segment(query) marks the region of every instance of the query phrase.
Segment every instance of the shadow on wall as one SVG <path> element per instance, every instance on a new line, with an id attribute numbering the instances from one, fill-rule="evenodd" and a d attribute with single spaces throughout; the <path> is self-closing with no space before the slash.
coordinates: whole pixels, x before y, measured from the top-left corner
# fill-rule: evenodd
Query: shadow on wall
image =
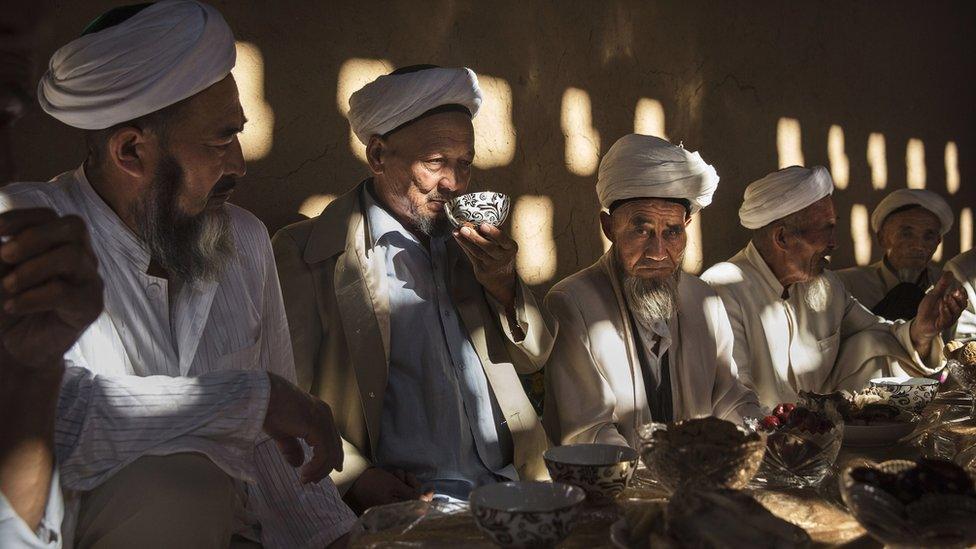
<path id="1" fill-rule="evenodd" d="M 480 3 L 445 0 L 419 4 L 405 0 L 384 3 L 382 14 L 357 2 L 228 2 L 213 2 L 224 13 L 240 40 L 237 76 L 250 124 L 243 137 L 250 170 L 234 201 L 256 213 L 272 231 L 316 212 L 367 175 L 360 148 L 345 120 L 348 94 L 391 67 L 422 63 L 475 68 L 488 95 L 485 108 L 477 120 L 478 155 L 474 186 L 509 193 L 514 199 L 511 229 L 523 245 L 518 267 L 528 281 L 542 289 L 595 260 L 606 248 L 599 229 L 594 188 L 599 157 L 622 135 L 636 130 L 681 142 L 715 165 L 722 179 L 714 201 L 694 226 L 685 267 L 694 272 L 735 254 L 749 236 L 738 224 L 737 211 L 746 184 L 779 167 L 795 163 L 824 164 L 835 174 L 840 248 L 833 256 L 836 268 L 879 258 L 867 224 L 868 213 L 886 192 L 907 186 L 928 188 L 947 197 L 961 218 L 940 251 L 945 259 L 972 245 L 972 209 L 976 204 L 976 184 L 971 182 L 974 142 L 974 63 L 968 36 L 976 20 L 971 2 L 810 3 L 589 1 Z M 47 179 L 81 161 L 80 137 L 37 111 L 20 121 L 15 149 L 22 179 Z M 40 60 L 78 33 L 85 23 L 116 2 L 59 4 Z"/>

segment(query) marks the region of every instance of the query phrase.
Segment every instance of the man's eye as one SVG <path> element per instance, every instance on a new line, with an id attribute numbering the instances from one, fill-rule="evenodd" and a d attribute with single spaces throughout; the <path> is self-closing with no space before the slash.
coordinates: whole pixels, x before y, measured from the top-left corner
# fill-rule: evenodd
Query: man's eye
<path id="1" fill-rule="evenodd" d="M 666 235 L 670 238 L 675 238 L 681 235 L 683 230 L 679 229 L 673 228 L 666 231 Z"/>

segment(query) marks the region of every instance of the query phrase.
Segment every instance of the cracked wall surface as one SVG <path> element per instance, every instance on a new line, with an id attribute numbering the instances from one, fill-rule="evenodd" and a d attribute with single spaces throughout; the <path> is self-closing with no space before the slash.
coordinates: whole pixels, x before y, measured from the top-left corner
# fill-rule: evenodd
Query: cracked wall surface
<path id="1" fill-rule="evenodd" d="M 597 218 L 596 175 L 576 175 L 566 168 L 566 140 L 561 127 L 561 99 L 570 87 L 585 91 L 590 98 L 592 126 L 602 155 L 620 135 L 633 131 L 636 105 L 644 98 L 661 103 L 667 137 L 697 151 L 717 168 L 722 180 L 712 206 L 702 212 L 702 262 L 706 267 L 735 253 L 747 240 L 736 214 L 745 185 L 778 167 L 777 126 L 782 117 L 800 122 L 800 152 L 807 163 L 829 166 L 831 155 L 846 157 L 847 187 L 836 192 L 840 248 L 834 256 L 835 268 L 855 264 L 855 248 L 850 225 L 858 204 L 870 210 L 887 191 L 908 186 L 907 147 L 914 138 L 923 143 L 926 187 L 950 198 L 956 212 L 976 206 L 974 175 L 974 73 L 971 37 L 976 19 L 971 1 L 810 2 L 581 0 L 476 2 L 455 0 L 363 2 L 263 1 L 213 1 L 226 17 L 239 39 L 258 49 L 263 66 L 263 101 L 273 112 L 273 140 L 265 156 L 253 162 L 232 201 L 252 210 L 272 231 L 302 218 L 299 209 L 313 195 L 340 195 L 365 177 L 367 171 L 350 146 L 348 125 L 336 101 L 338 72 L 345 61 L 354 58 L 388 60 L 395 66 L 422 63 L 469 66 L 509 85 L 511 104 L 495 112 L 511 113 L 515 144 L 509 163 L 475 171 L 475 186 L 522 196 L 552 197 L 552 234 L 558 254 L 554 278 L 538 284 L 540 290 L 594 261 L 604 251 Z M 18 123 L 15 150 L 21 180 L 47 180 L 82 160 L 81 136 L 36 110 Z M 87 22 L 118 1 L 55 2 L 39 57 L 38 72 L 56 47 L 77 35 Z M 886 188 L 876 188 L 877 154 L 867 144 L 882 135 Z M 959 175 L 949 186 L 944 152 L 950 142 Z M 944 241 L 944 259 L 957 254 L 961 238 L 955 228 Z M 842 150 L 828 146 L 829 133 L 842 131 Z"/>

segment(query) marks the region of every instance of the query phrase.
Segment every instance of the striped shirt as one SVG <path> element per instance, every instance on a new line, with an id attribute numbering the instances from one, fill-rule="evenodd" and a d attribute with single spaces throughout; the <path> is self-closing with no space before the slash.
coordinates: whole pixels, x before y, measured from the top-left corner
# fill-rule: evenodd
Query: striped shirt
<path id="1" fill-rule="evenodd" d="M 105 287 L 105 310 L 66 355 L 70 361 L 100 375 L 193 377 L 224 370 L 267 370 L 295 382 L 291 343 L 268 233 L 262 222 L 241 208 L 226 204 L 237 252 L 217 281 L 179 285 L 170 303 L 169 280 L 147 274 L 151 256 L 138 238 L 90 186 L 82 166 L 47 183 L 18 183 L 0 189 L 0 211 L 26 207 L 49 207 L 61 215 L 76 214 L 87 223 Z M 201 452 L 238 478 L 255 480 L 246 485 L 248 515 L 260 528 L 260 539 L 266 547 L 322 547 L 348 531 L 355 519 L 328 478 L 314 485 L 301 486 L 297 471 L 284 460 L 273 441 L 263 435 L 256 443 L 250 456 L 220 444 L 207 445 L 191 436 L 171 441 L 165 453 Z M 95 433 L 72 454 L 73 463 L 65 463 L 60 475 L 63 487 L 74 490 L 91 490 L 113 473 L 99 462 L 112 453 L 137 458 L 147 439 L 156 439 L 160 433 L 146 431 L 146 425 L 108 436 Z M 120 418 L 118 425 L 109 418 L 100 424 L 105 431 L 125 424 L 126 408 L 109 402 L 97 409 Z M 218 384 L 199 389 L 202 414 L 206 414 L 204 400 L 219 397 L 226 389 Z M 241 410 L 238 422 L 264 411 L 259 409 Z M 157 386 L 148 382 L 142 389 L 152 395 Z M 158 389 L 164 399 L 172 389 L 162 386 Z"/>

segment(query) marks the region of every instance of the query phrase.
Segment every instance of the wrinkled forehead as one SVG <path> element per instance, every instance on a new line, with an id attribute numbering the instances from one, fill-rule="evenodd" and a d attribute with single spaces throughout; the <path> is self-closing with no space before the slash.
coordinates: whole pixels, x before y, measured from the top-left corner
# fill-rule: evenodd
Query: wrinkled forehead
<path id="1" fill-rule="evenodd" d="M 888 215 L 882 223 L 881 230 L 883 231 L 889 227 L 893 228 L 907 226 L 925 229 L 932 229 L 937 230 L 941 229 L 941 222 L 936 214 L 919 205 L 912 205 L 904 209 L 897 210 Z"/>
<path id="2" fill-rule="evenodd" d="M 639 224 L 650 223 L 654 224 L 661 223 L 668 225 L 683 224 L 685 220 L 686 210 L 684 206 L 676 202 L 658 198 L 642 198 L 638 199 L 631 199 L 614 209 L 611 217 L 633 224 Z"/>
<path id="3" fill-rule="evenodd" d="M 237 85 L 232 75 L 228 76 L 195 95 L 187 99 L 185 104 L 180 108 L 179 127 L 175 131 L 196 135 L 218 137 L 224 135 L 241 131 L 246 120 L 240 101 Z"/>
<path id="4" fill-rule="evenodd" d="M 461 151 L 462 154 L 472 150 L 475 142 L 473 124 L 469 114 L 453 111 L 440 113 L 422 118 L 392 133 L 388 134 L 386 138 L 391 146 L 404 149 L 424 152 L 429 151 L 442 150 Z"/>

